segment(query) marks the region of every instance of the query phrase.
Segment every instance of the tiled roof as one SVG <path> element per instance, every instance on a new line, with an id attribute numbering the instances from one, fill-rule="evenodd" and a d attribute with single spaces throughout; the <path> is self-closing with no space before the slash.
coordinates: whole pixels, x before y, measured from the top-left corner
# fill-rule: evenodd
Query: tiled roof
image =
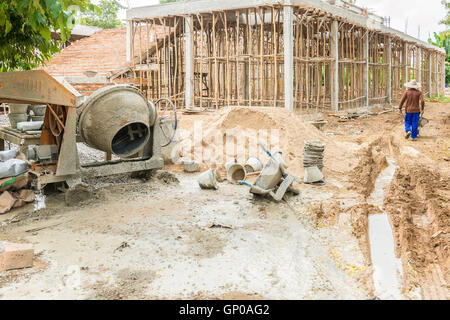
<path id="1" fill-rule="evenodd" d="M 122 69 L 127 65 L 126 56 L 126 28 L 118 28 L 114 29 L 109 29 L 101 30 L 88 37 L 77 41 L 72 44 L 53 56 L 42 69 L 46 71 L 51 75 L 55 77 L 73 77 L 86 76 L 87 71 L 97 72 L 96 76 L 107 76 L 111 73 Z M 164 36 L 164 30 L 160 27 L 157 31 L 159 40 Z M 156 43 L 154 42 L 146 42 L 147 48 L 152 46 Z M 139 56 L 139 52 L 135 47 L 134 53 Z M 135 41 L 135 46 L 139 46 L 139 41 Z M 145 39 L 140 40 L 145 41 L 148 37 L 144 35 Z"/>

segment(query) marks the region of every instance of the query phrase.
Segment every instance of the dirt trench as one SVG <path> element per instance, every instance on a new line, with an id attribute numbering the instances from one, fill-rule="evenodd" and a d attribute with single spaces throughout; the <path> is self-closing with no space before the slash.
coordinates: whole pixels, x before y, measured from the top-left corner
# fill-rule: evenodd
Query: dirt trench
<path id="1" fill-rule="evenodd" d="M 450 207 L 448 200 L 450 196 L 450 187 L 448 183 L 448 176 L 437 166 L 418 165 L 416 157 L 412 158 L 406 156 L 397 142 L 393 138 L 391 146 L 397 158 L 398 168 L 387 193 L 385 209 L 389 214 L 393 226 L 397 257 L 401 258 L 404 272 L 403 277 L 403 284 L 406 293 L 411 292 L 414 287 L 420 287 L 422 298 L 427 300 L 431 299 L 448 300 L 449 296 L 449 235 L 450 227 L 449 223 Z"/>
<path id="2" fill-rule="evenodd" d="M 394 177 L 387 190 L 382 209 L 389 214 L 389 219 L 394 233 L 395 249 L 396 256 L 401 259 L 403 273 L 402 277 L 403 295 L 407 298 L 413 298 L 413 293 L 420 289 L 421 298 L 427 300 L 432 299 L 449 300 L 449 234 L 450 228 L 449 222 L 450 206 L 448 200 L 450 196 L 450 188 L 446 169 L 426 160 L 421 160 L 420 152 L 412 147 L 405 146 L 405 142 L 399 139 L 396 131 L 388 135 L 384 134 L 374 140 L 360 152 L 360 161 L 350 178 L 353 185 L 352 189 L 358 192 L 363 199 L 361 203 L 350 207 L 345 210 L 351 214 L 354 234 L 358 239 L 361 249 L 370 266 L 370 244 L 368 234 L 368 215 L 380 213 L 380 209 L 365 202 L 373 191 L 376 178 L 387 165 L 386 156 L 395 159 L 397 167 Z"/>

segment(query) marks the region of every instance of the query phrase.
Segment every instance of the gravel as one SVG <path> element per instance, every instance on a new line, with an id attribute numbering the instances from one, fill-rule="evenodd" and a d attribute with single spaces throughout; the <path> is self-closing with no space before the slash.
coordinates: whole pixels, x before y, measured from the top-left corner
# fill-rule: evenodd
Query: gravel
<path id="1" fill-rule="evenodd" d="M 10 126 L 10 124 L 9 120 L 8 115 L 4 114 L 2 115 L 0 115 L 0 126 Z"/>

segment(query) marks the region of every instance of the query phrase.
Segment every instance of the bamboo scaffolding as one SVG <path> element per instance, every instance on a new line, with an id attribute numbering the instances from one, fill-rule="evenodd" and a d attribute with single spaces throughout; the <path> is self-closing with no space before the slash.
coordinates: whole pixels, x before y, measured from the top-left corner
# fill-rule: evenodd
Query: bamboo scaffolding
<path id="1" fill-rule="evenodd" d="M 367 97 L 370 104 L 382 104 L 389 98 L 385 94 L 390 87 L 392 100 L 398 100 L 404 89 L 404 83 L 420 74 L 424 94 L 436 95 L 443 90 L 445 55 L 413 43 L 407 43 L 400 38 L 367 29 L 311 7 L 293 6 L 293 95 L 295 108 L 301 112 L 317 112 L 331 108 L 332 83 L 334 78 L 333 67 L 336 59 L 332 54 L 331 42 L 333 21 L 338 21 L 338 66 L 337 75 L 339 92 L 337 98 L 340 111 L 361 106 Z M 195 106 L 217 109 L 227 105 L 252 106 L 284 106 L 284 80 L 283 5 L 276 4 L 253 7 L 197 13 L 188 18 L 192 26 L 193 101 Z M 185 76 L 186 16 L 169 16 L 149 19 L 134 19 L 132 23 L 134 47 L 136 54 L 132 64 L 117 80 L 137 84 L 149 100 L 167 97 L 173 100 L 177 107 L 185 107 Z M 369 68 L 369 97 L 364 94 L 363 73 L 367 61 Z M 369 37 L 368 62 L 364 55 L 364 38 Z M 390 64 L 391 83 L 387 83 Z M 387 51 L 389 39 L 391 49 L 390 56 Z"/>

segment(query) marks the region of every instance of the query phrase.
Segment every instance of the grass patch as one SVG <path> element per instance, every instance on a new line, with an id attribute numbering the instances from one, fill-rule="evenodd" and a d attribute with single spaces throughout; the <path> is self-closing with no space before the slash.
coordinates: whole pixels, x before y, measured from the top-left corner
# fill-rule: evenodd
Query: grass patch
<path id="1" fill-rule="evenodd" d="M 450 103 L 450 97 L 449 97 L 442 95 L 440 96 L 433 96 L 429 98 L 426 98 L 425 101 L 428 102 L 446 103 Z"/>

